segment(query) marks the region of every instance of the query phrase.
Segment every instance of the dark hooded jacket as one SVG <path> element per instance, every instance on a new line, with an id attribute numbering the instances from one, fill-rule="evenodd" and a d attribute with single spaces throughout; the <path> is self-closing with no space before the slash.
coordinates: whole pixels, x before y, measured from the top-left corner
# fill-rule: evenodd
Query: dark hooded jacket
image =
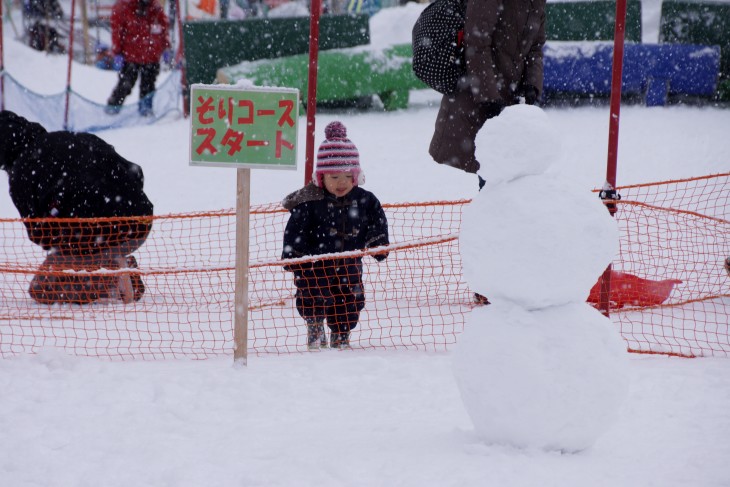
<path id="1" fill-rule="evenodd" d="M 53 248 L 66 253 L 89 253 L 133 239 L 145 238 L 151 228 L 151 219 L 120 219 L 115 221 L 87 222 L 83 224 L 60 220 L 69 218 L 146 217 L 153 215 L 153 206 L 143 190 L 144 178 L 141 167 L 121 157 L 113 147 L 95 135 L 62 131 L 49 133 L 40 125 L 9 111 L 1 111 L 0 116 L 0 169 L 7 170 L 11 198 L 21 217 L 48 219 L 43 221 L 25 221 L 30 240 L 48 250 Z"/>
<path id="2" fill-rule="evenodd" d="M 316 255 L 361 250 L 389 244 L 387 219 L 380 203 L 373 193 L 356 186 L 345 197 L 337 197 L 322 188 L 310 184 L 286 197 L 282 203 L 284 207 L 290 211 L 290 217 L 284 232 L 284 248 L 281 258 L 288 259 Z M 359 276 L 362 268 L 361 257 L 337 259 L 338 275 Z M 300 276 L 301 266 L 286 267 Z M 378 260 L 386 259 L 387 253 L 373 255 Z M 331 268 L 334 266 L 321 263 L 319 267 Z M 305 264 L 307 271 L 313 264 Z"/>

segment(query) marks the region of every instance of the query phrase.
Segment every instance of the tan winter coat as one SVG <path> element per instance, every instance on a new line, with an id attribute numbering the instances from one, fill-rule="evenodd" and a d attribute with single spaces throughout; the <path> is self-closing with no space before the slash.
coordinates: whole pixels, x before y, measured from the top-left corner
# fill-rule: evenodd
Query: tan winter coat
<path id="1" fill-rule="evenodd" d="M 538 98 L 543 86 L 543 58 L 542 49 L 545 42 L 545 0 L 467 0 L 464 36 L 465 55 L 467 66 L 466 76 L 460 80 L 456 94 L 443 96 L 429 150 L 436 162 L 452 166 L 470 173 L 478 173 L 480 165 L 475 156 L 475 139 L 478 132 L 489 118 L 499 115 L 503 107 L 517 103 L 517 97 L 525 85 L 533 85 L 537 90 Z"/>
<path id="2" fill-rule="evenodd" d="M 467 66 L 467 81 L 470 86 L 476 102 L 502 101 L 508 105 L 513 104 L 514 93 L 524 84 L 534 85 L 541 93 L 543 84 L 543 56 L 542 49 L 545 42 L 545 0 L 472 0 L 467 2 L 465 24 L 464 41 Z"/>

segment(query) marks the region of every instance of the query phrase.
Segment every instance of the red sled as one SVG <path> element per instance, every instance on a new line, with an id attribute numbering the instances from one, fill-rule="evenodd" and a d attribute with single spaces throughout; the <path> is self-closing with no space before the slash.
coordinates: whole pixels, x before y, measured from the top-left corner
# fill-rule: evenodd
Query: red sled
<path id="1" fill-rule="evenodd" d="M 626 273 L 611 271 L 610 303 L 612 308 L 621 308 L 627 305 L 638 307 L 654 306 L 664 303 L 669 297 L 675 285 L 683 283 L 679 280 L 671 279 L 658 281 L 640 278 L 634 275 Z M 601 276 L 596 284 L 591 288 L 587 302 L 596 305 L 600 303 L 600 289 L 603 282 L 603 276 Z"/>

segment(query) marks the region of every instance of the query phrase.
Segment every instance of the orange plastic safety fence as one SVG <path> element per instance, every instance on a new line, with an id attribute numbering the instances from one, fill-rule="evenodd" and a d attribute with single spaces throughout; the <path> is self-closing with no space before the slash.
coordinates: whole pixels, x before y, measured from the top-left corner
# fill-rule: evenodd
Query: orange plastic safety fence
<path id="1" fill-rule="evenodd" d="M 4 243 L 0 259 L 0 356 L 37 351 L 42 347 L 60 347 L 73 354 L 121 359 L 201 358 L 232 354 L 235 244 L 235 210 L 208 213 L 180 214 L 153 217 L 152 230 L 143 245 L 134 252 L 136 267 L 114 264 L 112 258 L 78 259 L 74 266 L 62 260 L 52 268 L 45 264 L 47 253 L 29 241 L 22 219 L 0 219 L 0 229 Z M 371 256 L 362 257 L 364 306 L 349 341 L 353 348 L 445 350 L 462 330 L 466 314 L 472 306 L 471 296 L 461 278 L 461 261 L 455 232 L 459 227 L 464 201 L 385 205 L 392 243 L 387 260 L 379 263 Z M 285 271 L 281 259 L 283 231 L 289 214 L 278 205 L 253 206 L 250 221 L 248 347 L 251 353 L 287 353 L 307 350 L 307 325 L 295 307 L 295 274 Z M 125 295 L 118 287 L 128 276 L 143 283 L 144 295 Z M 46 299 L 40 302 L 29 290 L 40 274 L 47 286 Z M 114 226 L 119 221 L 93 220 Z M 75 220 L 88 226 L 91 221 Z M 357 252 L 351 258 L 363 255 Z"/>
<path id="2" fill-rule="evenodd" d="M 29 240 L 24 219 L 0 219 L 3 248 L 0 252 L 0 357 L 36 351 L 43 347 L 60 347 L 72 354 L 122 359 L 204 358 L 232 354 L 234 309 L 235 210 L 152 217 L 152 229 L 143 245 L 133 253 L 136 263 L 122 258 L 105 248 L 103 240 L 81 239 L 94 248 L 73 261 L 53 258 Z M 472 295 L 463 281 L 457 236 L 461 225 L 461 213 L 468 200 L 384 205 L 389 223 L 391 245 L 388 258 L 378 263 L 371 255 L 384 249 L 336 255 L 339 261 L 320 257 L 285 262 L 317 267 L 313 279 L 284 270 L 281 254 L 282 233 L 289 214 L 277 204 L 252 207 L 250 223 L 248 351 L 256 354 L 301 352 L 307 350 L 307 322 L 297 309 L 297 283 L 300 290 L 299 308 L 314 324 L 324 314 L 342 330 L 349 327 L 359 309 L 358 324 L 348 337 L 352 348 L 443 350 L 454 344 L 473 305 Z M 730 254 L 729 213 L 730 174 L 619 188 L 622 198 L 615 216 L 621 229 L 621 250 L 613 269 L 644 280 L 679 280 L 663 305 L 636 307 L 630 301 L 611 313 L 630 349 L 636 352 L 725 356 L 730 354 L 728 327 L 730 320 L 730 278 L 722 268 L 722 260 Z M 342 266 L 344 257 L 351 264 L 362 258 L 362 287 L 333 285 L 338 279 L 327 279 L 337 272 L 354 272 L 350 266 Z M 120 230 L 129 220 L 72 220 L 67 223 Z M 39 285 L 42 292 L 33 294 L 33 284 Z M 313 299 L 312 285 L 319 284 Z"/>
<path id="3" fill-rule="evenodd" d="M 652 281 L 651 285 L 661 287 L 662 282 L 669 291 L 667 300 L 653 306 L 635 307 L 629 302 L 612 311 L 613 320 L 618 323 L 622 335 L 627 342 L 630 350 L 645 353 L 663 353 L 684 356 L 730 356 L 730 276 L 722 264 L 730 255 L 730 173 L 681 180 L 622 187 L 617 189 L 622 198 L 618 203 L 616 216 L 621 232 L 619 256 L 613 266 L 614 270 Z M 628 280 L 616 279 L 611 282 L 612 288 L 631 285 Z"/>

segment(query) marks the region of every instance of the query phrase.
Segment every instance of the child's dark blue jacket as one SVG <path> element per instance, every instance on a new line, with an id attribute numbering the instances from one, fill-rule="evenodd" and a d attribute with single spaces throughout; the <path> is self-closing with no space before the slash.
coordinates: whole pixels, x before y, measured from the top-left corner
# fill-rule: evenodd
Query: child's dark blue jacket
<path id="1" fill-rule="evenodd" d="M 284 259 L 365 249 L 389 244 L 387 219 L 379 201 L 373 193 L 356 186 L 345 196 L 339 198 L 322 188 L 310 184 L 288 196 L 281 204 L 291 212 L 284 234 L 284 246 L 282 257 Z M 337 275 L 360 275 L 362 257 L 338 259 Z M 383 260 L 388 256 L 384 253 L 373 256 L 378 260 Z M 287 268 L 298 274 L 299 268 Z M 328 277 L 333 275 L 327 271 Z"/>

